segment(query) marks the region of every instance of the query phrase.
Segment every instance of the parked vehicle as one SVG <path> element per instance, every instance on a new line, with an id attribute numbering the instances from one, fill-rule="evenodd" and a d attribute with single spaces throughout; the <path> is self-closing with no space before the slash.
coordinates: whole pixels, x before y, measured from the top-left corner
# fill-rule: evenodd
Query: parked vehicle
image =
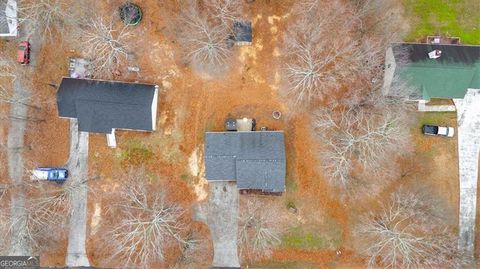
<path id="1" fill-rule="evenodd" d="M 35 169 L 34 169 L 32 173 L 32 180 L 43 180 L 61 182 L 65 181 L 68 177 L 68 170 L 64 168 L 46 167 L 40 167 Z"/>
<path id="2" fill-rule="evenodd" d="M 25 65 L 29 64 L 30 62 L 30 43 L 27 41 L 23 41 L 18 44 L 17 53 L 17 60 L 20 64 Z"/>
<path id="3" fill-rule="evenodd" d="M 427 135 L 438 136 L 442 136 L 453 137 L 455 132 L 453 127 L 440 126 L 432 125 L 424 125 L 422 128 L 423 134 Z"/>

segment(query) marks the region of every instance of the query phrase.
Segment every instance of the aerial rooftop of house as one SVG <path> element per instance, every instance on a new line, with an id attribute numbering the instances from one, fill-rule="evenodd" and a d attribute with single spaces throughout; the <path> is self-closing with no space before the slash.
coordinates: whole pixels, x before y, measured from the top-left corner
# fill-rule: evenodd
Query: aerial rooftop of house
<path id="1" fill-rule="evenodd" d="M 285 192 L 285 182 L 286 164 L 284 134 L 282 131 L 254 131 L 252 132 L 207 132 L 205 136 L 205 155 L 206 177 L 208 181 L 236 181 L 239 189 L 261 190 L 265 192 Z"/>
<path id="2" fill-rule="evenodd" d="M 154 131 L 156 119 L 158 92 L 158 86 L 151 84 L 130 83 L 124 82 L 87 79 L 79 79 L 64 77 L 57 93 L 57 104 L 60 117 L 73 118 L 78 118 L 79 131 L 98 133 L 112 133 L 112 129 L 125 129 L 143 131 Z"/>
<path id="3" fill-rule="evenodd" d="M 17 36 L 18 21 L 17 20 L 17 0 L 0 0 L 0 37 L 12 37 Z"/>
<path id="4" fill-rule="evenodd" d="M 397 76 L 408 81 L 413 86 L 419 90 L 421 94 L 421 98 L 428 101 L 432 98 L 444 99 L 463 98 L 468 89 L 480 89 L 480 46 L 460 45 L 452 45 L 405 43 L 396 43 L 387 51 L 386 58 L 386 70 L 385 77 L 386 81 L 391 80 L 393 76 Z"/>

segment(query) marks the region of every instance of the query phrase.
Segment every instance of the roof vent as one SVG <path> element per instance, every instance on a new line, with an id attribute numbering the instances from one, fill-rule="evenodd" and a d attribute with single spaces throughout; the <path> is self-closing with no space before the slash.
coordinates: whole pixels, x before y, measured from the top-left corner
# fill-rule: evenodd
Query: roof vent
<path id="1" fill-rule="evenodd" d="M 441 50 L 436 49 L 428 53 L 429 58 L 432 59 L 436 59 L 440 57 L 442 52 Z"/>

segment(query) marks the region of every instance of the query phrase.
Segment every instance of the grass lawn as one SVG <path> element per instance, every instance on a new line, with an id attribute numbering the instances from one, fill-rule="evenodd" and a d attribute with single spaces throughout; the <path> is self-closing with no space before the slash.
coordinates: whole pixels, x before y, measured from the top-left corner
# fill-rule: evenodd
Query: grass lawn
<path id="1" fill-rule="evenodd" d="M 275 263 L 262 264 L 254 265 L 249 267 L 249 268 L 256 269 L 304 269 L 313 269 L 318 268 L 316 265 L 308 263 L 300 262 L 292 262 L 278 263 L 274 262 Z"/>
<path id="2" fill-rule="evenodd" d="M 480 44 L 480 2 L 477 0 L 404 0 L 407 15 L 411 21 L 411 30 L 406 39 L 408 41 L 415 41 L 428 35 L 440 34 L 450 36 L 460 37 L 463 44 Z"/>
<path id="3" fill-rule="evenodd" d="M 326 227 L 319 226 L 318 229 L 309 229 L 305 227 L 299 227 L 291 228 L 287 233 L 283 235 L 282 240 L 282 248 L 289 248 L 305 250 L 311 250 L 330 249 L 334 250 L 340 246 L 342 242 L 342 236 L 341 232 L 338 228 L 338 225 L 334 223 L 327 223 Z"/>
<path id="4" fill-rule="evenodd" d="M 454 138 L 438 137 L 427 136 L 423 135 L 421 129 L 424 124 L 430 124 L 437 125 L 454 127 L 456 130 L 457 124 L 457 118 L 455 112 L 428 112 L 420 113 L 419 111 L 419 118 L 417 123 L 412 126 L 411 132 L 413 136 L 415 146 L 415 150 L 417 154 L 423 154 L 429 157 L 433 157 L 437 154 L 439 150 L 447 147 L 454 150 L 457 142 L 456 133 Z"/>

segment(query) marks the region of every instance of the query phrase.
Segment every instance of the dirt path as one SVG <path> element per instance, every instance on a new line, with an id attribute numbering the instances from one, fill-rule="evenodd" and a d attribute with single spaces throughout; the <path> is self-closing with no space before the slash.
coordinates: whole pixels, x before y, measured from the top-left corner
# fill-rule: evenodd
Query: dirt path
<path id="1" fill-rule="evenodd" d="M 29 40 L 31 44 L 31 53 L 30 66 L 19 67 L 26 69 L 24 74 L 19 74 L 13 82 L 13 100 L 27 100 L 23 102 L 15 102 L 11 103 L 10 112 L 10 125 L 7 142 L 8 168 L 9 176 L 13 185 L 17 186 L 22 184 L 24 176 L 24 163 L 22 154 L 24 147 L 24 140 L 26 125 L 27 127 L 28 107 L 23 103 L 28 103 L 28 99 L 31 95 L 31 90 L 27 87 L 27 83 L 35 66 L 37 61 L 35 56 L 39 54 L 41 43 L 37 35 L 33 33 L 32 28 L 28 23 L 20 30 L 19 40 Z M 19 187 L 16 192 L 11 196 L 11 217 L 12 231 L 11 238 L 10 255 L 18 255 L 23 256 L 32 254 L 32 249 L 29 244 L 27 223 L 25 205 L 25 195 Z"/>
<path id="2" fill-rule="evenodd" d="M 14 101 L 11 105 L 10 116 L 12 117 L 9 131 L 7 143 L 8 165 L 8 170 L 11 181 L 14 186 L 18 186 L 22 184 L 24 173 L 24 165 L 22 153 L 24 146 L 24 135 L 27 122 L 18 118 L 26 118 L 28 110 L 26 106 Z M 18 191 L 13 194 L 11 198 L 11 218 L 12 228 L 10 252 L 9 255 L 16 255 L 23 256 L 32 254 L 32 250 L 29 244 L 25 205 L 25 194 L 18 187 Z M 13 96 L 14 100 L 22 99 L 30 95 L 28 89 L 24 87 L 22 82 L 23 78 L 18 77 L 13 84 Z"/>
<path id="3" fill-rule="evenodd" d="M 460 100 L 455 100 L 455 104 L 457 108 L 458 128 L 459 174 L 460 186 L 459 233 L 459 248 L 465 250 L 468 256 L 473 257 L 474 252 L 475 232 L 475 225 L 477 192 L 478 168 L 480 149 L 480 91 L 476 90 L 468 90 L 464 99 Z"/>
<path id="4" fill-rule="evenodd" d="M 70 173 L 69 180 L 75 181 L 71 183 L 79 183 L 79 187 L 74 189 L 75 190 L 71 198 L 72 211 L 71 212 L 69 230 L 68 245 L 65 265 L 74 267 L 81 266 L 89 267 L 90 265 L 86 252 L 86 248 L 85 244 L 86 240 L 87 210 L 87 196 L 88 190 L 87 186 L 88 168 L 88 142 L 89 134 L 87 133 L 78 131 L 78 121 L 75 119 L 70 119 L 70 157 L 68 163 L 68 168 Z"/>

